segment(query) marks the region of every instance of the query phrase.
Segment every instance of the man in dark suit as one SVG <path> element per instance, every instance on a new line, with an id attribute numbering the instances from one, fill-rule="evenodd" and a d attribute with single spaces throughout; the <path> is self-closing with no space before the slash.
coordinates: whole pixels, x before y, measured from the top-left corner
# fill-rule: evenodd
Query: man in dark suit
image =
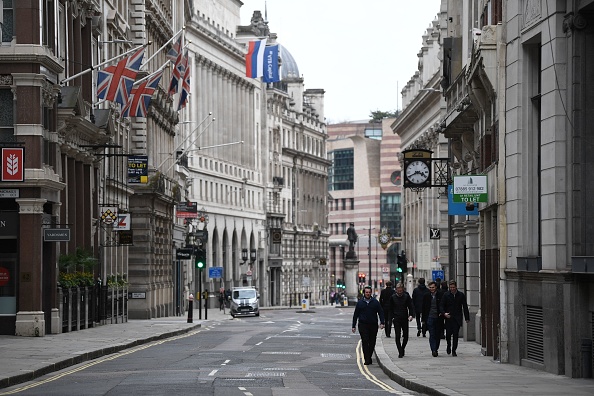
<path id="1" fill-rule="evenodd" d="M 397 283 L 395 292 L 391 297 L 389 301 L 389 311 L 394 324 L 395 336 L 395 340 L 399 353 L 398 358 L 402 358 L 405 354 L 405 349 L 408 342 L 409 326 L 409 322 L 414 318 L 414 307 L 410 295 L 404 291 L 404 285 L 401 283 Z M 402 341 L 400 337 L 402 333 Z"/>
<path id="2" fill-rule="evenodd" d="M 418 285 L 413 291 L 412 298 L 414 306 L 417 326 L 417 337 L 419 337 L 422 331 L 423 337 L 426 337 L 427 327 L 422 325 L 421 316 L 422 318 L 422 307 L 425 294 L 429 293 L 429 289 L 426 287 L 424 278 L 418 278 Z"/>
<path id="3" fill-rule="evenodd" d="M 378 318 L 380 323 L 379 328 L 384 329 L 384 314 L 378 300 L 371 296 L 372 291 L 370 286 L 365 286 L 363 297 L 357 303 L 353 314 L 352 325 L 352 332 L 355 333 L 358 320 L 358 327 L 362 343 L 362 347 L 364 359 L 364 365 L 368 365 L 372 364 L 372 356 L 375 348 L 378 329 Z"/>
<path id="4" fill-rule="evenodd" d="M 382 308 L 384 312 L 385 318 L 385 333 L 386 337 L 391 338 L 391 327 L 392 329 L 391 317 L 389 309 L 389 302 L 391 297 L 395 292 L 392 286 L 392 282 L 387 281 L 385 287 L 381 292 L 379 301 Z"/>
<path id="5" fill-rule="evenodd" d="M 424 295 L 422 307 L 422 326 L 427 328 L 429 332 L 429 342 L 433 357 L 437 357 L 441 339 L 440 335 L 443 333 L 441 303 L 443 297 L 443 293 L 437 286 L 436 282 L 431 281 L 428 284 L 429 293 Z"/>
<path id="6" fill-rule="evenodd" d="M 456 350 L 458 345 L 459 331 L 463 323 L 463 318 L 468 323 L 470 319 L 469 312 L 465 295 L 461 291 L 457 290 L 457 284 L 453 280 L 449 282 L 449 293 L 444 294 L 444 296 L 441 302 L 443 315 L 446 319 L 446 329 L 447 353 L 453 356 L 457 356 Z"/>

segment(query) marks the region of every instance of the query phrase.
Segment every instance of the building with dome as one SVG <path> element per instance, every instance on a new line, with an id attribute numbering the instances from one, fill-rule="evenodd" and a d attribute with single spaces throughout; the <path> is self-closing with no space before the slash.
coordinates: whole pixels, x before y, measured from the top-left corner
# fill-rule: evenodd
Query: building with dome
<path id="1" fill-rule="evenodd" d="M 176 139 L 187 158 L 175 166 L 175 171 L 183 186 L 183 198 L 208 215 L 208 222 L 177 219 L 177 246 L 184 247 L 186 234 L 206 230 L 207 269 L 203 272 L 202 289 L 217 290 L 241 286 L 255 286 L 259 291 L 261 305 L 298 305 L 305 296 L 314 304 L 326 303 L 329 290 L 329 278 L 326 262 L 328 232 L 326 213 L 328 163 L 325 149 L 326 129 L 323 110 L 324 93 L 323 89 L 306 89 L 295 60 L 287 48 L 280 43 L 281 81 L 270 85 L 245 76 L 245 55 L 249 41 L 267 37 L 269 45 L 278 41 L 275 33 L 271 33 L 260 11 L 254 11 L 249 25 L 240 26 L 238 1 L 219 1 L 216 8 L 208 1 L 196 1 L 190 22 L 186 24 L 186 38 L 189 43 L 193 93 L 187 110 L 180 113 L 182 129 Z M 199 290 L 199 274 L 188 261 L 181 275 L 183 285 L 180 298 L 185 300 L 191 291 Z M 222 267 L 222 277 L 213 279 L 207 276 L 209 267 Z"/>

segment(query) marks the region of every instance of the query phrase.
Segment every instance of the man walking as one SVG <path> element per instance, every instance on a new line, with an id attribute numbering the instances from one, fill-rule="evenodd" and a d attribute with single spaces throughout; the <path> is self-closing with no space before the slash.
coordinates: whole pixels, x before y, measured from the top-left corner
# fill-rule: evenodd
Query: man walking
<path id="1" fill-rule="evenodd" d="M 358 327 L 361 339 L 364 358 L 364 364 L 368 365 L 372 364 L 372 356 L 375 348 L 378 330 L 378 317 L 380 323 L 379 328 L 383 329 L 385 323 L 383 311 L 378 300 L 372 297 L 372 291 L 370 286 L 365 286 L 363 297 L 358 301 L 354 311 L 352 322 L 352 332 L 355 333 L 358 320 Z"/>
<path id="2" fill-rule="evenodd" d="M 426 326 L 429 332 L 429 342 L 433 357 L 437 357 L 440 344 L 441 336 L 443 330 L 441 325 L 442 321 L 441 300 L 442 302 L 443 293 L 437 286 L 436 282 L 431 281 L 428 284 L 429 293 L 425 294 L 422 306 L 422 320 L 423 326 Z"/>
<path id="3" fill-rule="evenodd" d="M 424 296 L 429 293 L 429 289 L 426 287 L 424 278 L 418 278 L 418 285 L 413 291 L 412 298 L 415 311 L 416 322 L 417 326 L 417 337 L 420 337 L 422 331 L 423 337 L 426 337 L 427 327 L 422 325 L 421 316 L 422 318 L 422 308 Z"/>
<path id="4" fill-rule="evenodd" d="M 392 329 L 391 317 L 389 309 L 389 302 L 391 297 L 395 292 L 392 286 L 392 282 L 387 280 L 385 289 L 381 291 L 380 295 L 380 299 L 379 301 L 382 308 L 384 312 L 386 325 L 385 328 L 385 334 L 387 338 L 391 338 L 391 327 Z"/>
<path id="5" fill-rule="evenodd" d="M 389 307 L 389 311 L 393 321 L 395 332 L 395 340 L 399 353 L 398 357 L 401 358 L 405 355 L 405 348 L 408 342 L 409 326 L 409 322 L 414 318 L 414 309 L 412 299 L 408 293 L 404 291 L 404 287 L 402 283 L 398 283 L 396 287 L 396 293 L 390 298 Z M 401 339 L 401 331 L 402 333 L 402 342 Z"/>
<path id="6" fill-rule="evenodd" d="M 465 295 L 461 291 L 457 290 L 457 285 L 455 281 L 451 280 L 449 283 L 449 293 L 445 294 L 442 300 L 442 311 L 446 320 L 446 328 L 447 354 L 452 354 L 452 356 L 457 356 L 456 350 L 458 345 L 459 331 L 463 323 L 463 315 L 466 322 L 468 323 L 470 319 L 469 312 Z"/>

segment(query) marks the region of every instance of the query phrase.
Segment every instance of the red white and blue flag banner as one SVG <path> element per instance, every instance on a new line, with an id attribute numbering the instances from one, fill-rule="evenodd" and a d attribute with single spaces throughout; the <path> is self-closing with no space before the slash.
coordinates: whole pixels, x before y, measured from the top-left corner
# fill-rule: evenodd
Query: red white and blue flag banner
<path id="1" fill-rule="evenodd" d="M 131 56 L 123 59 L 117 65 L 107 66 L 104 70 L 98 71 L 97 92 L 98 98 L 119 103 L 123 106 L 128 102 L 128 97 L 133 85 L 142 62 L 144 54 L 144 48 L 141 48 Z"/>
<path id="2" fill-rule="evenodd" d="M 267 83 L 280 82 L 279 63 L 279 45 L 274 45 L 265 47 L 264 56 L 264 66 L 263 81 Z"/>
<path id="3" fill-rule="evenodd" d="M 182 89 L 179 101 L 178 107 L 178 111 L 182 109 L 186 106 L 189 99 L 190 87 L 190 74 L 191 68 L 189 64 L 188 64 L 184 73 L 184 75 L 182 85 Z"/>
<path id="4" fill-rule="evenodd" d="M 160 70 L 142 82 L 137 86 L 133 87 L 130 96 L 129 100 L 122 111 L 122 117 L 146 117 L 152 96 L 157 88 L 160 80 L 163 74 L 163 70 Z"/>
<path id="5" fill-rule="evenodd" d="M 266 39 L 261 40 L 249 42 L 248 48 L 248 52 L 246 55 L 246 76 L 248 77 L 255 78 L 262 77 L 264 73 L 264 52 L 266 45 Z"/>
<path id="6" fill-rule="evenodd" d="M 183 47 L 182 43 L 183 33 L 179 38 L 173 45 L 171 49 L 168 52 L 166 56 L 174 65 L 182 48 Z"/>
<path id="7" fill-rule="evenodd" d="M 1 149 L 1 164 L 2 168 L 0 181 L 7 182 L 24 182 L 24 148 L 5 148 L 7 147 Z"/>
<path id="8" fill-rule="evenodd" d="M 174 95 L 178 90 L 179 83 L 182 79 L 184 75 L 187 66 L 188 60 L 188 52 L 187 50 L 182 53 L 181 51 L 178 55 L 172 74 L 171 82 L 168 91 L 168 95 Z"/>

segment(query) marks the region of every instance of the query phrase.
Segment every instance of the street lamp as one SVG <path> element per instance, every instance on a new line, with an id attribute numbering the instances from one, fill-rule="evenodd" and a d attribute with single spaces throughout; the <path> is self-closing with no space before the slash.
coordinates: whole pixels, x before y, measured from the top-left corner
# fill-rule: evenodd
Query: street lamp
<path id="1" fill-rule="evenodd" d="M 371 248 L 371 230 L 376 229 L 371 227 L 371 216 L 369 219 L 368 238 L 368 250 L 369 270 L 369 280 L 368 285 L 372 285 L 372 267 Z"/>

